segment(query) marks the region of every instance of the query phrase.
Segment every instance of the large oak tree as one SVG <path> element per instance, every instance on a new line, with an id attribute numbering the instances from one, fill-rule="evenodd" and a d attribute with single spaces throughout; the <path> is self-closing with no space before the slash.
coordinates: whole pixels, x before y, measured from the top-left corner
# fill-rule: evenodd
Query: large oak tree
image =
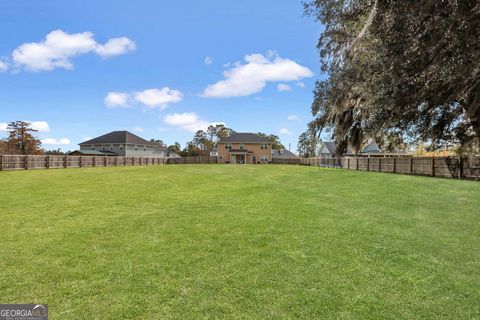
<path id="1" fill-rule="evenodd" d="M 480 128 L 480 2 L 469 0 L 460 1 L 452 0 L 389 1 L 385 0 L 315 0 L 304 4 L 306 13 L 313 16 L 325 26 L 318 43 L 323 72 L 327 73 L 327 80 L 317 81 L 312 111 L 315 118 L 309 125 L 310 131 L 317 134 L 323 130 L 331 130 L 341 152 L 345 151 L 348 142 L 357 148 L 366 137 L 387 138 L 391 141 L 408 142 L 425 141 L 430 143 L 434 148 L 454 144 L 463 146 L 478 145 Z"/>

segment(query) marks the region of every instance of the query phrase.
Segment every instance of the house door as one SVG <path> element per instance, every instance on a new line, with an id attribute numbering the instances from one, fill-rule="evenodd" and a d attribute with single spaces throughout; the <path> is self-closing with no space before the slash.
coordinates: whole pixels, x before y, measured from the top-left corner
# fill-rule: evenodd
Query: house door
<path id="1" fill-rule="evenodd" d="M 236 162 L 236 155 L 231 155 L 230 163 L 231 162 L 233 164 L 237 163 Z"/>

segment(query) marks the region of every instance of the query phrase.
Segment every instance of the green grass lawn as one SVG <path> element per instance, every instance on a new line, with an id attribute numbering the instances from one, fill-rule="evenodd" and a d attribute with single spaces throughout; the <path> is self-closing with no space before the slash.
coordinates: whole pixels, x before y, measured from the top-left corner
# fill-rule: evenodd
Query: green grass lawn
<path id="1" fill-rule="evenodd" d="M 39 171 L 0 172 L 0 303 L 48 303 L 51 319 L 145 319 L 234 318 L 399 319 L 437 318 L 452 319 L 480 319 L 480 183 L 473 182 L 377 173 L 334 170 L 297 166 L 172 165 L 172 166 L 43 170 Z"/>

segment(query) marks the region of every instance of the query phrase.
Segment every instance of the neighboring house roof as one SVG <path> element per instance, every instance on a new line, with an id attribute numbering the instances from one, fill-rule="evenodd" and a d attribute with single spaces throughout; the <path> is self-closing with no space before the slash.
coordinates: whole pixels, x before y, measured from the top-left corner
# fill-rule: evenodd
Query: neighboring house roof
<path id="1" fill-rule="evenodd" d="M 272 150 L 272 158 L 290 159 L 295 158 L 300 158 L 295 154 L 293 153 L 288 150 L 282 149 L 278 150 Z"/>
<path id="2" fill-rule="evenodd" d="M 265 138 L 253 133 L 235 133 L 225 138 L 223 138 L 217 143 L 265 143 L 269 144 L 273 143 L 266 138 Z"/>
<path id="3" fill-rule="evenodd" d="M 375 142 L 371 142 L 365 146 L 361 152 L 362 153 L 380 153 L 381 151 L 381 150 Z"/>
<path id="4" fill-rule="evenodd" d="M 332 154 L 332 155 L 336 154 L 336 146 L 335 142 L 322 142 L 322 145 L 319 152 L 321 154 Z M 348 146 L 346 152 L 347 155 L 349 155 L 353 154 L 353 152 L 350 146 Z"/>
<path id="5" fill-rule="evenodd" d="M 175 152 L 173 151 L 169 151 L 167 156 L 170 158 L 181 158 L 181 156 Z"/>
<path id="6" fill-rule="evenodd" d="M 163 149 L 167 149 L 159 143 L 155 142 L 148 141 L 138 136 L 127 131 L 114 131 L 98 137 L 81 143 L 79 145 L 104 144 L 124 144 L 141 145 L 145 145 L 154 146 Z"/>
<path id="7" fill-rule="evenodd" d="M 323 142 L 322 144 L 322 148 L 320 149 L 320 153 L 324 153 L 335 154 L 336 150 L 336 146 L 334 142 Z"/>
<path id="8" fill-rule="evenodd" d="M 76 150 L 72 152 L 71 151 L 70 155 L 81 154 L 79 155 L 84 155 L 101 156 L 110 155 L 114 156 L 117 155 L 116 153 L 108 150 L 103 151 L 93 150 Z"/>

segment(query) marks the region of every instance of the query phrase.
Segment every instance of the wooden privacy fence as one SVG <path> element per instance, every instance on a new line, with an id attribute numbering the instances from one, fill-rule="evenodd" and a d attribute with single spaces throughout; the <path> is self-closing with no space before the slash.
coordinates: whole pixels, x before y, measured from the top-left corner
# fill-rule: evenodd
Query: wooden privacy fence
<path id="1" fill-rule="evenodd" d="M 31 155 L 0 155 L 0 170 L 42 169 L 67 168 L 100 167 L 119 166 L 159 165 L 167 164 L 168 159 L 164 158 L 142 157 L 103 156 L 63 156 Z"/>
<path id="2" fill-rule="evenodd" d="M 365 157 L 346 157 L 342 158 L 299 158 L 299 164 L 304 165 L 355 170 L 394 173 L 398 173 L 450 178 L 480 180 L 480 157 L 384 157 L 373 157 L 369 158 Z"/>
<path id="3" fill-rule="evenodd" d="M 286 159 L 280 158 L 272 158 L 272 163 L 275 164 L 289 164 L 296 165 L 300 164 L 300 158 L 290 158 Z"/>
<path id="4" fill-rule="evenodd" d="M 217 157 L 213 156 L 190 156 L 192 157 L 173 158 L 169 158 L 167 162 L 167 164 L 210 164 L 217 163 Z"/>

